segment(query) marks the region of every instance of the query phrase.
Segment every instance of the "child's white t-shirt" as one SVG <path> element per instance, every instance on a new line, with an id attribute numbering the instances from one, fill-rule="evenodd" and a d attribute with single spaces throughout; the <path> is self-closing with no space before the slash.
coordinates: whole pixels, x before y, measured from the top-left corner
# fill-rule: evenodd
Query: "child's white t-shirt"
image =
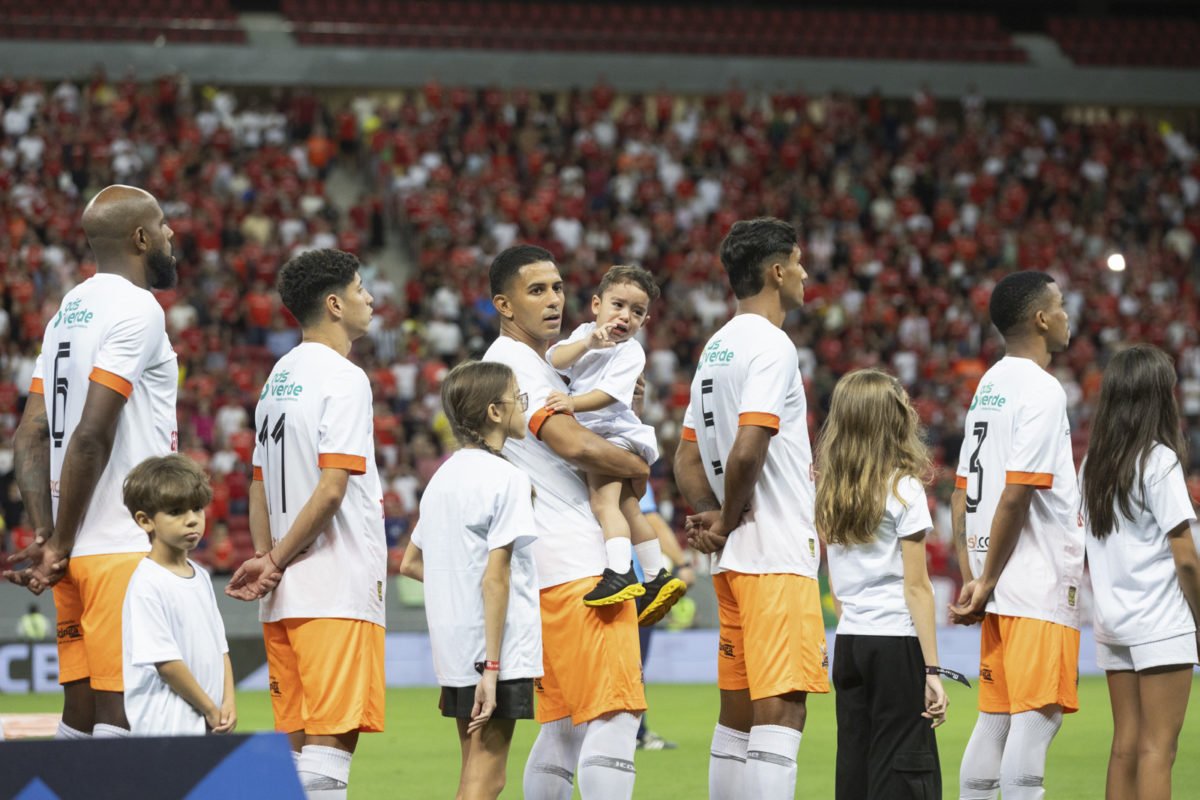
<path id="1" fill-rule="evenodd" d="M 177 660 L 183 661 L 203 691 L 219 706 L 224 699 L 224 657 L 228 650 L 223 623 L 217 607 L 210 577 L 203 568 L 189 560 L 194 573 L 190 578 L 180 577 L 146 557 L 135 569 L 127 589 L 122 612 L 124 703 L 132 734 L 138 736 L 204 735 L 206 728 L 204 717 L 164 682 L 156 667 L 158 663 Z"/>
<path id="2" fill-rule="evenodd" d="M 512 544 L 509 598 L 501 647 L 499 680 L 536 678 L 542 676 L 542 649 L 538 578 L 531 544 L 537 539 L 530 479 L 510 462 L 479 449 L 460 449 L 436 471 L 421 499 L 419 520 L 411 538 L 423 555 L 425 605 L 435 672 L 441 687 L 467 687 L 476 685 L 480 677 L 473 665 L 485 659 L 485 637 L 482 580 L 491 551 Z"/>
<path id="3" fill-rule="evenodd" d="M 876 529 L 874 539 L 866 544 L 828 545 L 830 577 L 833 591 L 842 606 L 842 615 L 837 628 L 839 635 L 915 636 L 916 632 L 904 593 L 904 573 L 900 540 L 923 534 L 933 526 L 923 485 L 912 476 L 905 476 L 899 482 L 895 492 L 888 490 L 884 515 Z"/>
<path id="4" fill-rule="evenodd" d="M 572 365 L 561 372 L 568 378 L 571 396 L 578 396 L 597 389 L 615 399 L 614 403 L 597 411 L 577 413 L 576 418 L 580 424 L 606 439 L 623 439 L 650 464 L 658 459 L 656 438 L 652 427 L 644 424 L 632 410 L 633 397 L 638 379 L 645 369 L 646 357 L 642 347 L 636 340 L 630 339 L 609 348 L 587 351 Z M 552 346 L 547 353 L 547 361 L 557 347 L 587 339 L 597 327 L 595 322 L 579 325 L 568 338 Z"/>

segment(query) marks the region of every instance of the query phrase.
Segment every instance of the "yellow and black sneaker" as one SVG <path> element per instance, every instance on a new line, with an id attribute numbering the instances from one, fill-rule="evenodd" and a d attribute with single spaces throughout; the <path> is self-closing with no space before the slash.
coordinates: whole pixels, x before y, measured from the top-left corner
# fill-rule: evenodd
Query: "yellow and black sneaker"
<path id="1" fill-rule="evenodd" d="M 632 567 L 625 574 L 617 573 L 608 567 L 604 570 L 601 578 L 596 587 L 583 598 L 584 604 L 591 607 L 607 606 L 619 603 L 642 596 L 646 590 L 638 580 L 635 572 Z"/>
<path id="2" fill-rule="evenodd" d="M 654 579 L 643 584 L 645 592 L 637 601 L 639 626 L 646 627 L 654 625 L 662 619 L 676 602 L 686 594 L 687 586 L 683 581 L 675 577 L 664 568 L 660 570 Z"/>

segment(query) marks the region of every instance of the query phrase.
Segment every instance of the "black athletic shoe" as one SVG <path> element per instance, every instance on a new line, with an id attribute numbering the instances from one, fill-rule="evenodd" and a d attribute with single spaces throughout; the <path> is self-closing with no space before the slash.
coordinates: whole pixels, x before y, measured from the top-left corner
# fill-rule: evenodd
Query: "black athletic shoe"
<path id="1" fill-rule="evenodd" d="M 683 581 L 675 577 L 664 568 L 660 570 L 654 579 L 643 584 L 645 592 L 637 601 L 639 625 L 643 627 L 654 625 L 662 619 L 676 602 L 686 594 L 687 588 Z"/>
<path id="2" fill-rule="evenodd" d="M 604 606 L 620 603 L 643 595 L 646 590 L 637 580 L 636 574 L 631 566 L 627 573 L 621 574 L 607 568 L 603 572 L 601 579 L 593 590 L 583 597 L 584 605 L 593 607 Z"/>

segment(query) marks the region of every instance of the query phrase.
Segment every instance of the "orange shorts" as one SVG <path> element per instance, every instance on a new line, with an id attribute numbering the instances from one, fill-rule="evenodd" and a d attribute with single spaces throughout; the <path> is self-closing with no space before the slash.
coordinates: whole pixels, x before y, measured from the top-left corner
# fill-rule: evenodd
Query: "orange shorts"
<path id="1" fill-rule="evenodd" d="M 636 609 L 633 601 L 593 608 L 584 605 L 582 597 L 594 588 L 599 575 L 557 585 L 540 591 L 543 644 L 543 678 L 535 679 L 536 719 L 540 724 L 570 716 L 573 724 L 580 724 L 617 711 L 641 712 L 646 709 Z"/>
<path id="2" fill-rule="evenodd" d="M 792 574 L 752 574 L 721 572 L 712 576 L 718 601 L 719 630 L 718 687 L 723 690 L 749 690 L 752 701 L 794 692 L 829 693 L 828 658 L 818 582 L 814 579 Z"/>
<path id="3" fill-rule="evenodd" d="M 1076 712 L 1079 708 L 1077 691 L 1080 632 L 1072 628 L 1038 619 L 988 614 L 982 623 L 979 710 L 986 713 L 1015 714 L 1052 705 L 1061 706 L 1064 713 Z"/>
<path id="4" fill-rule="evenodd" d="M 123 692 L 122 611 L 126 589 L 133 573 L 146 554 L 138 552 L 84 556 L 70 559 L 65 577 L 52 588 L 56 610 L 60 685 L 88 678 L 92 690 Z"/>
<path id="5" fill-rule="evenodd" d="M 336 735 L 352 731 L 379 732 L 384 731 L 385 687 L 384 668 L 385 628 L 367 621 L 339 618 L 298 618 L 263 624 L 269 674 L 269 687 L 276 730 L 290 733 L 302 730 L 309 735 Z"/>

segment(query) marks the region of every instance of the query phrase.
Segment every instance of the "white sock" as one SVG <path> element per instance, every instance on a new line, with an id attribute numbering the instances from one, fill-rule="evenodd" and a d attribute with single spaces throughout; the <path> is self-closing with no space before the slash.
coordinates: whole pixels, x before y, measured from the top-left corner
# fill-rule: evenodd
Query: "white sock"
<path id="1" fill-rule="evenodd" d="M 92 734 L 86 733 L 73 728 L 60 721 L 58 725 L 54 739 L 59 740 L 84 740 L 92 738 Z"/>
<path id="2" fill-rule="evenodd" d="M 345 800 L 352 758 L 352 753 L 335 748 L 315 745 L 303 745 L 297 764 L 299 777 L 308 800 Z"/>
<path id="3" fill-rule="evenodd" d="M 714 731 L 710 750 L 709 773 L 709 800 L 739 800 L 745 796 L 744 783 L 746 756 L 750 734 L 717 724 Z"/>
<path id="4" fill-rule="evenodd" d="M 628 712 L 620 712 L 610 717 L 594 720 L 588 723 L 579 758 L 579 783 L 580 795 L 583 800 L 628 800 L 632 798 L 636 774 L 634 760 L 640 715 Z"/>
<path id="5" fill-rule="evenodd" d="M 588 725 L 573 725 L 569 716 L 557 720 L 542 724 L 528 757 L 523 776 L 523 793 L 525 800 L 570 800 L 573 793 L 575 771 Z"/>
<path id="6" fill-rule="evenodd" d="M 746 796 L 768 800 L 790 800 L 794 797 L 797 771 L 796 759 L 802 735 L 800 731 L 780 725 L 756 725 L 751 728 L 747 749 L 745 777 Z"/>
<path id="7" fill-rule="evenodd" d="M 1055 711 L 1048 713 L 1042 710 L 1032 710 L 1012 715 L 1011 725 L 1000 768 L 1001 789 L 1004 800 L 1042 800 L 1045 795 L 1044 785 L 1045 763 L 1049 747 L 1062 724 L 1062 710 L 1055 706 Z"/>
<path id="8" fill-rule="evenodd" d="M 964 752 L 960 769 L 960 800 L 995 800 L 999 792 L 1001 764 L 1010 725 L 1010 715 L 980 712 L 975 726 Z"/>
<path id="9" fill-rule="evenodd" d="M 631 542 L 628 538 L 614 538 L 606 540 L 605 545 L 608 567 L 617 573 L 624 574 L 630 570 L 632 549 Z"/>
<path id="10" fill-rule="evenodd" d="M 131 732 L 127 729 L 112 725 L 101 723 L 94 724 L 92 735 L 93 738 L 126 738 L 132 736 Z"/>
<path id="11" fill-rule="evenodd" d="M 639 562 L 642 567 L 646 580 L 653 580 L 665 566 L 659 541 L 656 539 L 633 546 L 633 550 L 636 552 Z"/>

